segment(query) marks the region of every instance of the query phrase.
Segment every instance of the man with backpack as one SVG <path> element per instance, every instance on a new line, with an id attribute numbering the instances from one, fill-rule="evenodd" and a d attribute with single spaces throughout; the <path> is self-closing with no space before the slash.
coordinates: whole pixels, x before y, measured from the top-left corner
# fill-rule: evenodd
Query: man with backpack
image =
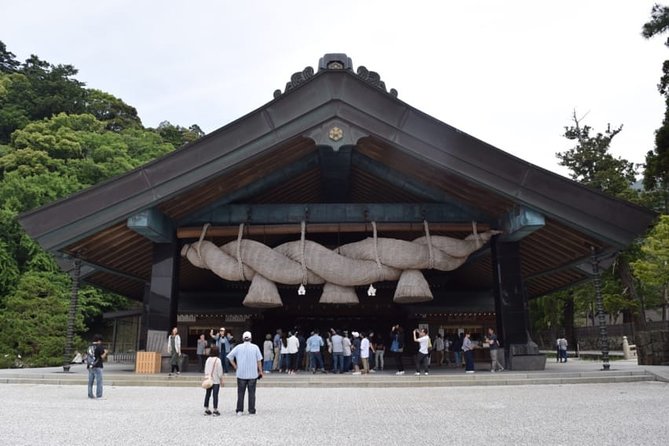
<path id="1" fill-rule="evenodd" d="M 88 378 L 88 397 L 92 399 L 97 398 L 102 398 L 103 394 L 103 361 L 107 355 L 107 351 L 102 344 L 102 335 L 96 334 L 93 339 L 93 343 L 87 349 L 86 363 L 89 375 Z M 93 390 L 93 385 L 94 381 L 96 385 L 96 392 L 94 397 Z"/>

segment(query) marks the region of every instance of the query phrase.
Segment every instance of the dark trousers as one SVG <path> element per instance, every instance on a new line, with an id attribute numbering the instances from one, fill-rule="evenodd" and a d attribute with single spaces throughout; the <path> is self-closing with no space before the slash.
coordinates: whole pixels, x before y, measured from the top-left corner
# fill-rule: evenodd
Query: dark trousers
<path id="1" fill-rule="evenodd" d="M 215 411 L 218 407 L 218 399 L 220 387 L 220 384 L 214 384 L 213 386 L 206 390 L 205 398 L 204 403 L 204 407 L 208 409 L 209 407 L 209 401 L 211 396 L 213 395 L 213 407 Z"/>
<path id="2" fill-rule="evenodd" d="M 404 367 L 402 359 L 403 352 L 393 352 L 394 357 L 395 356 L 397 363 L 397 367 L 398 371 L 404 371 Z"/>
<path id="3" fill-rule="evenodd" d="M 464 351 L 465 362 L 466 366 L 466 371 L 474 371 L 474 367 L 473 352 L 472 350 L 466 350 L 468 351 Z"/>
<path id="4" fill-rule="evenodd" d="M 255 404 L 256 388 L 257 379 L 241 379 L 237 378 L 237 401 L 236 412 L 244 412 L 244 397 L 248 387 L 248 410 L 250 414 L 255 414 L 256 412 Z"/>
<path id="5" fill-rule="evenodd" d="M 416 366 L 416 373 L 420 373 L 421 369 L 421 367 L 426 374 L 428 371 L 428 360 L 429 356 L 428 354 L 420 353 L 420 351 L 417 355 Z"/>

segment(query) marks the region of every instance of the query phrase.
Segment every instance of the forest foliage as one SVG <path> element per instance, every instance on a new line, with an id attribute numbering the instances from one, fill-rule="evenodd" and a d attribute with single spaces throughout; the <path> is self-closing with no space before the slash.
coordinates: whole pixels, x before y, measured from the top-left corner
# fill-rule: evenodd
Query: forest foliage
<path id="1" fill-rule="evenodd" d="M 76 78 L 77 70 L 71 65 L 53 64 L 33 55 L 21 63 L 0 41 L 0 367 L 11 365 L 19 354 L 24 364 L 36 366 L 57 365 L 62 364 L 65 341 L 65 330 L 72 283 L 69 275 L 61 271 L 52 257 L 27 236 L 16 220 L 21 213 L 61 198 L 133 169 L 199 138 L 204 134 L 196 124 L 186 128 L 163 121 L 157 128 L 144 128 L 135 108 L 109 93 L 86 87 L 85 83 Z M 125 298 L 84 285 L 79 291 L 79 303 L 75 324 L 75 346 L 81 346 L 89 329 L 99 323 L 103 312 L 126 308 L 130 304 Z"/>

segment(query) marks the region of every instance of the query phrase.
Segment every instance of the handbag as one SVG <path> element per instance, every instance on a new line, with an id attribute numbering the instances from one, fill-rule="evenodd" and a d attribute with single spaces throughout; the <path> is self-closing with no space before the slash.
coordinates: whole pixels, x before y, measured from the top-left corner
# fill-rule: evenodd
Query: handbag
<path id="1" fill-rule="evenodd" d="M 202 389 L 207 389 L 211 388 L 214 384 L 213 379 L 213 372 L 215 368 L 216 364 L 217 363 L 215 363 L 210 374 L 204 378 L 204 379 L 201 384 Z M 215 359 L 218 360 L 218 358 Z"/>

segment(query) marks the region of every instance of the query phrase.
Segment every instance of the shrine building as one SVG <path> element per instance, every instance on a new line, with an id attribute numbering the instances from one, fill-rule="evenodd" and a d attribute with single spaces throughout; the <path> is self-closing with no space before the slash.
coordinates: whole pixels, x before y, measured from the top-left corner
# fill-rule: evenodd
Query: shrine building
<path id="1" fill-rule="evenodd" d="M 192 143 L 132 171 L 20 216 L 21 225 L 42 247 L 54 255 L 65 269 L 77 268 L 77 280 L 142 302 L 140 348 L 145 347 L 147 331 L 179 327 L 186 350 L 194 349 L 197 336 L 223 325 L 239 337 L 243 330 L 251 329 L 257 342 L 278 328 L 371 330 L 386 337 L 392 325 L 400 322 L 408 332 L 419 325 L 450 336 L 464 330 L 479 336 L 489 327 L 496 329 L 508 356 L 510 347 L 530 345 L 527 301 L 593 278 L 594 266 L 603 267 L 653 223 L 655 215 L 646 209 L 596 191 L 513 156 L 403 103 L 394 89 L 388 89 L 378 74 L 361 66 L 356 71 L 346 54 L 325 54 L 315 70 L 310 67 L 294 74 L 269 103 Z"/>

